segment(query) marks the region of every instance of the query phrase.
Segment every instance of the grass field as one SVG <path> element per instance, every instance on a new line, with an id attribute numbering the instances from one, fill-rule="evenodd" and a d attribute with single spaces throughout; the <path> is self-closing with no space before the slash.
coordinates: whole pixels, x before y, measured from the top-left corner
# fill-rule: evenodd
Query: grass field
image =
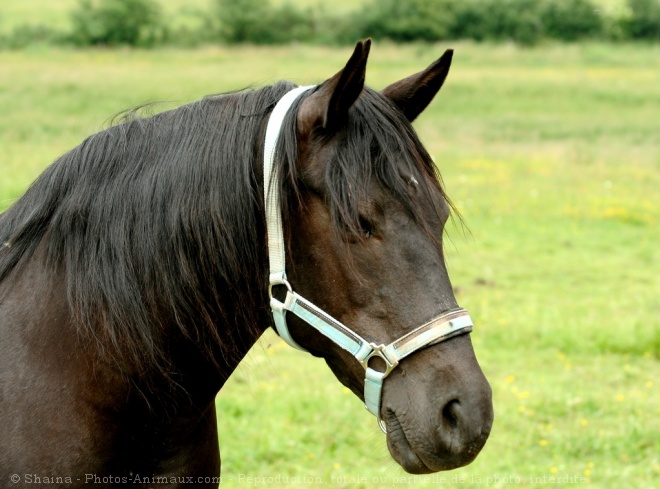
<path id="1" fill-rule="evenodd" d="M 479 360 L 494 389 L 496 420 L 489 442 L 474 464 L 431 480 L 409 479 L 388 455 L 381 432 L 359 401 L 335 380 L 322 362 L 287 348 L 274 334 L 265 335 L 217 398 L 225 487 L 269 486 L 386 487 L 503 487 L 558 484 L 551 477 L 566 481 L 560 485 L 599 488 L 660 488 L 660 175 L 660 85 L 657 81 L 660 47 L 592 44 L 522 49 L 509 45 L 492 46 L 455 43 L 456 54 L 449 80 L 436 101 L 415 125 L 442 170 L 447 189 L 463 215 L 468 231 L 457 222 L 449 230 L 448 262 L 460 304 L 469 309 L 477 325 L 472 337 Z M 126 107 L 155 99 L 183 103 L 205 95 L 285 78 L 301 83 L 319 82 L 342 66 L 351 50 L 294 46 L 277 48 L 208 48 L 194 51 L 60 50 L 42 48 L 21 52 L 0 52 L 0 210 L 7 207 L 51 160 L 103 126 L 106 120 Z M 366 82 L 377 88 L 426 66 L 447 47 L 374 45 Z M 247 478 L 281 476 L 274 482 Z"/>

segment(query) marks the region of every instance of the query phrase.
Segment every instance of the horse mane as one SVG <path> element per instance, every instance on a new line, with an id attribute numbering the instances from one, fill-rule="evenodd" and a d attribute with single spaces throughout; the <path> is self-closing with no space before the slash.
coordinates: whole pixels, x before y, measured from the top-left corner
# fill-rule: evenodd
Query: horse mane
<path id="1" fill-rule="evenodd" d="M 265 228 L 262 199 L 255 176 L 264 118 L 283 94 L 295 86 L 287 81 L 259 89 L 210 97 L 148 118 L 133 118 L 96 134 L 52 163 L 13 206 L 0 217 L 0 282 L 44 244 L 47 264 L 63 275 L 70 307 L 76 317 L 80 332 L 96 338 L 117 358 L 142 371 L 153 368 L 167 378 L 173 368 L 164 333 L 174 329 L 203 348 L 202 354 L 222 365 L 238 351 L 237 345 L 252 344 L 263 329 L 264 312 L 256 307 L 266 302 Z M 234 323 L 237 327 L 219 326 Z"/>
<path id="2" fill-rule="evenodd" d="M 283 95 L 295 85 L 286 81 L 268 87 L 211 97 L 146 118 L 134 118 L 97 133 L 52 163 L 10 209 L 0 216 L 0 283 L 44 245 L 47 266 L 64 277 L 68 300 L 81 334 L 93 337 L 122 364 L 134 367 L 140 372 L 154 369 L 167 380 L 175 370 L 165 333 L 172 331 L 202 348 L 199 353 L 222 368 L 254 342 L 269 320 L 266 297 L 268 269 L 266 248 L 264 206 L 259 186 L 265 117 Z M 367 87 L 350 110 L 346 127 L 339 133 L 334 165 L 329 165 L 326 174 L 330 208 L 338 228 L 349 229 L 358 239 L 362 236 L 359 209 L 367 195 L 367 182 L 374 177 L 406 206 L 412 217 L 428 229 L 424 216 L 434 188 L 442 191 L 436 167 L 403 114 L 381 95 Z M 276 165 L 280 176 L 283 214 L 285 220 L 301 197 L 297 174 L 296 115 L 308 92 L 298 100 L 284 121 Z M 410 183 L 412 178 L 420 184 L 418 189 Z"/>

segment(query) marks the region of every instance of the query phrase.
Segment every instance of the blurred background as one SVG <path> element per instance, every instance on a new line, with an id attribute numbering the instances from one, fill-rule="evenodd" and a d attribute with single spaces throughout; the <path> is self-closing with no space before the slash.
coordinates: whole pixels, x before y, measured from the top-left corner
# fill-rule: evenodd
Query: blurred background
<path id="1" fill-rule="evenodd" d="M 479 41 L 511 41 L 530 46 L 547 39 L 570 41 L 597 39 L 616 41 L 660 39 L 660 8 L 656 0 L 336 0 L 331 3 L 318 0 L 178 0 L 3 0 L 0 21 L 0 46 L 15 48 L 41 43 L 67 45 L 196 46 L 209 43 L 235 43 L 274 44 L 297 42 L 319 44 L 346 44 L 363 37 L 384 38 L 399 42 L 469 39 Z"/>
<path id="2" fill-rule="evenodd" d="M 163 101 L 156 110 L 165 110 L 211 94 L 269 84 L 284 78 L 302 84 L 319 83 L 343 67 L 357 39 L 374 38 L 366 82 L 376 90 L 426 67 L 450 47 L 456 52 L 447 84 L 414 126 L 440 168 L 448 192 L 462 215 L 448 224 L 447 260 L 459 303 L 468 309 L 476 323 L 472 338 L 481 364 L 493 387 L 496 419 L 490 439 L 475 463 L 432 479 L 410 478 L 390 459 L 382 433 L 362 403 L 337 382 L 322 361 L 288 348 L 271 331 L 260 340 L 217 398 L 224 487 L 256 486 L 408 487 L 469 486 L 505 487 L 547 484 L 601 488 L 660 488 L 660 91 L 660 0 L 334 0 L 263 1 L 243 0 L 1 0 L 0 19 L 0 211 L 6 209 L 55 158 L 111 123 L 113 115 L 144 102 Z"/>

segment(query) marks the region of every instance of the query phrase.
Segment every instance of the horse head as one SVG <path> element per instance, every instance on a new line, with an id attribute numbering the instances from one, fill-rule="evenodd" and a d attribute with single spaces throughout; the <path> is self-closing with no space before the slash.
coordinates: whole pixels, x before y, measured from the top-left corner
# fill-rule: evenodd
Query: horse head
<path id="1" fill-rule="evenodd" d="M 448 330 L 422 342 L 429 328 L 455 326 L 447 317 L 468 317 L 457 305 L 444 260 L 442 242 L 443 230 L 452 208 L 441 186 L 435 165 L 410 125 L 443 86 L 453 56 L 450 50 L 428 68 L 377 92 L 364 86 L 370 42 L 358 43 L 346 66 L 329 80 L 302 93 L 285 120 L 296 129 L 278 145 L 284 163 L 280 166 L 282 215 L 284 222 L 287 280 L 275 283 L 289 287 L 288 297 L 273 300 L 276 306 L 295 313 L 287 316 L 283 334 L 294 344 L 325 360 L 337 378 L 370 406 L 365 369 L 381 377 L 378 398 L 371 408 L 386 429 L 388 449 L 396 461 L 411 474 L 452 469 L 470 463 L 484 446 L 493 422 L 491 389 L 475 357 L 466 326 L 453 334 Z M 407 341 L 416 345 L 413 355 L 387 354 Z M 285 308 L 284 302 L 297 301 L 301 304 Z M 320 320 L 328 326 L 309 327 Z M 305 316 L 310 310 L 315 315 L 310 322 Z M 358 346 L 345 346 L 355 337 Z"/>

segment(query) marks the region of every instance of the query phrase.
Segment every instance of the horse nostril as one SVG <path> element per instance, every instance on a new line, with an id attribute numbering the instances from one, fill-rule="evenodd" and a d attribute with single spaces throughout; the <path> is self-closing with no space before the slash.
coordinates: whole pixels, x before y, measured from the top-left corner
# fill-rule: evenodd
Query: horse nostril
<path id="1" fill-rule="evenodd" d="M 457 428 L 459 424 L 459 417 L 460 405 L 458 399 L 453 399 L 448 402 L 444 407 L 442 413 L 443 425 L 450 430 Z"/>
<path id="2" fill-rule="evenodd" d="M 436 433 L 439 443 L 439 448 L 447 455 L 460 458 L 466 456 L 466 448 L 472 441 L 472 437 L 470 431 L 469 422 L 466 423 L 466 416 L 465 407 L 460 403 L 458 399 L 452 399 L 445 404 L 441 412 L 441 421 Z"/>

